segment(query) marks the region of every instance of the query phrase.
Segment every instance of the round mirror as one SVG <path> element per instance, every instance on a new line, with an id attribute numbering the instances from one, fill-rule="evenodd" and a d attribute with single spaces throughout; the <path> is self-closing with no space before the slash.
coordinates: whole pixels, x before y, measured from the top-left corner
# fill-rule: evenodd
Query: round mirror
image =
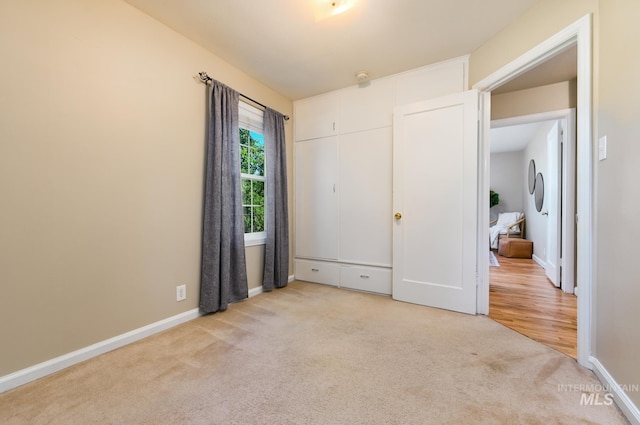
<path id="1" fill-rule="evenodd" d="M 538 173 L 535 179 L 535 191 L 534 195 L 536 209 L 539 213 L 542 209 L 544 198 L 544 182 L 542 174 Z"/>
<path id="2" fill-rule="evenodd" d="M 535 189 L 536 177 L 536 169 L 535 162 L 532 158 L 529 163 L 528 178 L 528 185 L 530 194 L 533 194 Z"/>

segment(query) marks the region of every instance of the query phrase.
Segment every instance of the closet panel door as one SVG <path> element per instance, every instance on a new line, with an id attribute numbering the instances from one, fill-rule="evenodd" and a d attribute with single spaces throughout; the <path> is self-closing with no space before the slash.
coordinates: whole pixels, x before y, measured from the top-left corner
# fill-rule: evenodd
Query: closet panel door
<path id="1" fill-rule="evenodd" d="M 340 136 L 339 153 L 340 195 L 340 259 L 345 262 L 384 266 L 391 266 L 392 240 L 392 129 L 387 127 L 374 130 L 359 132 Z"/>
<path id="2" fill-rule="evenodd" d="M 322 138 L 295 143 L 295 253 L 296 257 L 323 259 L 338 259 L 338 251 L 339 219 L 338 214 L 337 158 L 337 137 Z"/>
<path id="3" fill-rule="evenodd" d="M 463 92 L 466 88 L 464 83 L 465 69 L 465 64 L 462 62 L 453 62 L 423 68 L 397 75 L 395 94 L 395 105 L 397 106 L 425 100 L 432 99 L 450 94 Z"/>
<path id="4" fill-rule="evenodd" d="M 393 80 L 389 78 L 385 79 L 375 80 L 361 85 L 349 87 L 340 91 L 339 102 L 339 111 L 340 133 L 341 134 L 392 126 L 392 113 L 394 105 L 393 86 Z"/>
<path id="5" fill-rule="evenodd" d="M 338 99 L 337 93 L 330 93 L 297 101 L 294 103 L 295 137 L 295 141 L 307 140 L 331 136 L 337 134 Z"/>

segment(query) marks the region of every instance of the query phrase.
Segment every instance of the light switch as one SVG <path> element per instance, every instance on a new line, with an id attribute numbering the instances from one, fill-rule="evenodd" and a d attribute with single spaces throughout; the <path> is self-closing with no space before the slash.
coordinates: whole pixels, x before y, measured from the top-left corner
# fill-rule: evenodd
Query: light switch
<path id="1" fill-rule="evenodd" d="M 603 160 L 607 158 L 607 135 L 603 136 L 599 139 L 599 160 Z"/>

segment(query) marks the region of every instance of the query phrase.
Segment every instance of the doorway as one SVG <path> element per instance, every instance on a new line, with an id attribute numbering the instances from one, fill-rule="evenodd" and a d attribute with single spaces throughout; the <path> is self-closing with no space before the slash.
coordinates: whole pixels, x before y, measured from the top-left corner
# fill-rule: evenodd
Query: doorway
<path id="1" fill-rule="evenodd" d="M 490 190 L 503 194 L 498 204 L 490 209 L 490 219 L 495 220 L 498 213 L 509 211 L 521 212 L 525 219 L 526 239 L 533 242 L 533 259 L 544 268 L 548 279 L 557 287 L 568 293 L 575 294 L 576 281 L 575 277 L 576 263 L 575 249 L 576 243 L 575 222 L 576 200 L 576 117 L 575 108 L 560 110 L 491 121 L 490 156 Z M 544 187 L 535 187 L 535 182 L 539 178 Z M 566 98 L 567 104 L 574 104 L 576 99 Z M 560 84 L 558 90 L 563 91 L 566 85 Z M 532 171 L 535 177 L 532 188 L 531 183 Z M 520 100 L 527 102 L 527 94 Z"/>
<path id="2" fill-rule="evenodd" d="M 576 359 L 577 323 L 576 298 L 574 294 L 575 238 L 574 228 L 575 200 L 575 110 L 570 109 L 545 113 L 492 121 L 490 159 L 490 188 L 499 195 L 499 201 L 490 211 L 492 220 L 501 213 L 505 217 L 517 212 L 522 213 L 525 220 L 521 236 L 533 244 L 532 258 L 510 258 L 499 255 L 496 250 L 490 273 L 490 302 L 489 317 L 505 326 Z M 530 185 L 530 173 L 539 175 L 544 185 L 544 192 L 534 193 L 539 187 Z M 556 86 L 561 92 L 566 84 L 560 84 Z M 501 103 L 499 98 L 493 103 Z"/>
<path id="3" fill-rule="evenodd" d="M 591 15 L 587 15 L 576 22 L 477 83 L 473 87 L 481 92 L 481 125 L 479 150 L 478 197 L 479 212 L 478 217 L 478 311 L 483 314 L 489 314 L 489 253 L 488 243 L 489 201 L 485 195 L 489 192 L 489 153 L 491 102 L 491 91 L 523 74 L 570 47 L 577 46 L 577 132 L 576 179 L 577 183 L 576 226 L 576 257 L 577 261 L 576 280 L 580 288 L 577 304 L 577 361 L 584 367 L 592 368 L 589 358 L 591 354 L 591 321 L 593 258 L 592 246 L 593 222 L 592 128 Z"/>

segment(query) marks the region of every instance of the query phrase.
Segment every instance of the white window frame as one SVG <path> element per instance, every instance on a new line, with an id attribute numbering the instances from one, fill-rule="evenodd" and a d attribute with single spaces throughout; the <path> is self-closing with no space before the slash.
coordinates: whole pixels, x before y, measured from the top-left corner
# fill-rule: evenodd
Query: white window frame
<path id="1" fill-rule="evenodd" d="M 264 111 L 260 109 L 241 101 L 239 103 L 239 127 L 254 132 L 264 135 L 263 122 Z M 265 153 L 265 176 L 256 176 L 254 175 L 241 173 L 241 179 L 246 178 L 254 180 L 263 181 L 265 185 L 265 231 L 260 232 L 246 233 L 244 234 L 245 246 L 265 245 L 266 241 L 266 198 L 267 191 L 266 172 L 266 150 Z"/>

